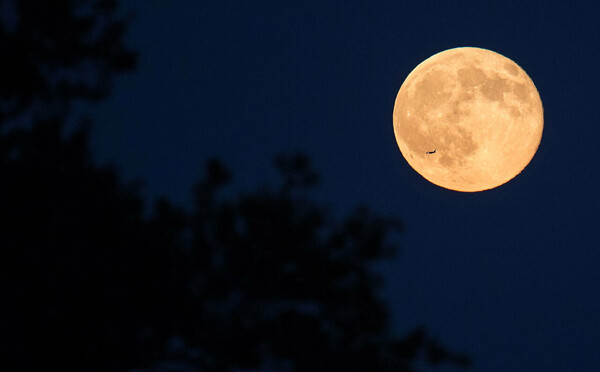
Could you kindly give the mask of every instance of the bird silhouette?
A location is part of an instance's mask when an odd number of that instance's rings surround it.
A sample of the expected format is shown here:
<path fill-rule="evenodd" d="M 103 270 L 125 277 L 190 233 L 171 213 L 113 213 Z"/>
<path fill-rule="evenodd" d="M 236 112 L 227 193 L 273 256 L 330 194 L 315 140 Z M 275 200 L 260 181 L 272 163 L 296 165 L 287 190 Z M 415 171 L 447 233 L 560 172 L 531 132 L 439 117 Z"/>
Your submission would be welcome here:
<path fill-rule="evenodd" d="M 432 151 L 425 152 L 428 154 L 432 154 L 436 153 L 437 149 L 435 149 Z"/>

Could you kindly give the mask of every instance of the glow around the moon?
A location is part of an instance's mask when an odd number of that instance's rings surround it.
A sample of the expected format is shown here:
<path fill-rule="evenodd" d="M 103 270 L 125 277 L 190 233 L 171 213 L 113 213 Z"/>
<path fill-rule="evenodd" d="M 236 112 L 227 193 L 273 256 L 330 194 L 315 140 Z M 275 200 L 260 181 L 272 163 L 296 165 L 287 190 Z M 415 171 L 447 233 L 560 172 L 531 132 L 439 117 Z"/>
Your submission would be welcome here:
<path fill-rule="evenodd" d="M 401 87 L 396 99 L 393 116 L 394 130 L 397 142 L 404 157 L 415 170 L 432 183 L 453 190 L 471 192 L 494 188 L 511 180 L 525 168 L 536 152 L 540 142 L 543 128 L 543 108 L 537 89 L 525 71 L 510 59 L 486 49 L 465 47 L 451 49 L 438 53 L 421 63 L 410 73 Z"/>

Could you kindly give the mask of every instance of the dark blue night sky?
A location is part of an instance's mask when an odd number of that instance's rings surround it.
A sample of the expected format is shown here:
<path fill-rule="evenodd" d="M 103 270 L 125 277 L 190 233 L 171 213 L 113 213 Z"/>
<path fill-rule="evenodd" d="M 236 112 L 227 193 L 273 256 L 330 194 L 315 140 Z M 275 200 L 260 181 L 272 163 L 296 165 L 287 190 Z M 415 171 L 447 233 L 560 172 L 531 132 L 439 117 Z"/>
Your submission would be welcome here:
<path fill-rule="evenodd" d="M 126 180 L 146 179 L 145 194 L 149 199 L 163 194 L 183 206 L 191 201 L 190 188 L 199 177 L 206 158 L 218 156 L 233 170 L 237 189 L 247 189 L 276 178 L 271 166 L 273 156 L 294 149 L 310 155 L 323 178 L 314 196 L 341 213 L 363 203 L 379 212 L 400 217 L 405 223 L 398 260 L 383 264 L 386 281 L 383 295 L 390 305 L 396 330 L 402 332 L 422 323 L 448 347 L 471 354 L 475 371 L 597 371 L 600 365 L 600 284 L 599 161 L 600 7 L 596 2 L 562 1 L 431 2 L 427 1 L 175 1 L 145 1 L 124 1 L 122 9 L 136 11 L 127 44 L 141 53 L 138 72 L 120 78 L 110 99 L 99 106 L 81 110 L 94 115 L 93 148 L 98 161 L 116 163 Z M 437 187 L 419 176 L 404 160 L 396 144 L 392 124 L 393 101 L 405 77 L 420 62 L 439 51 L 460 46 L 488 48 L 514 60 L 528 73 L 538 88 L 544 107 L 545 125 L 540 149 L 524 172 L 498 189 L 477 193 L 460 193 Z"/>

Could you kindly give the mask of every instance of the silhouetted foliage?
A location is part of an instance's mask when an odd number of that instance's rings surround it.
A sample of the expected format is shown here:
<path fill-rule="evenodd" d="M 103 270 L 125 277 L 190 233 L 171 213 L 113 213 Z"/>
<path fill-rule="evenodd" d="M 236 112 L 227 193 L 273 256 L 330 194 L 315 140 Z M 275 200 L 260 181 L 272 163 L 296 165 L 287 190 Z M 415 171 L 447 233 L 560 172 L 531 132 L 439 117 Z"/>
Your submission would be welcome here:
<path fill-rule="evenodd" d="M 138 185 L 121 183 L 114 168 L 94 165 L 88 148 L 89 122 L 67 137 L 62 130 L 69 102 L 76 98 L 97 99 L 106 94 L 111 76 L 134 67 L 133 54 L 122 47 L 121 40 L 127 22 L 115 19 L 116 2 L 108 0 L 84 1 L 0 0 L 2 12 L 0 38 L 4 58 L 1 72 L 8 82 L 0 88 L 0 125 L 25 112 L 33 113 L 30 126 L 15 126 L 0 133 L 0 286 L 3 314 L 0 318 L 2 341 L 0 368 L 10 371 L 58 370 L 95 371 L 169 370 L 169 362 L 181 362 L 204 371 L 230 371 L 242 369 L 289 371 L 413 371 L 415 361 L 469 366 L 468 358 L 444 349 L 421 328 L 400 339 L 388 331 L 388 313 L 377 293 L 381 280 L 370 264 L 395 254 L 395 243 L 388 238 L 402 227 L 398 220 L 379 216 L 362 207 L 339 221 L 311 198 L 309 192 L 319 179 L 306 156 L 299 154 L 277 157 L 275 165 L 282 175 L 279 186 L 244 192 L 226 199 L 221 191 L 232 182 L 232 174 L 217 160 L 207 161 L 206 172 L 194 188 L 195 203 L 188 212 L 163 199 L 156 201 L 150 217 L 144 216 Z"/>
<path fill-rule="evenodd" d="M 128 21 L 117 17 L 117 0 L 0 0 L 0 49 L 3 53 L 0 62 L 0 124 L 25 112 L 35 116 L 42 115 L 47 117 L 65 113 L 69 103 L 74 99 L 99 100 L 108 93 L 112 76 L 117 73 L 132 70 L 136 63 L 136 56 L 121 44 Z"/>
<path fill-rule="evenodd" d="M 282 182 L 278 188 L 245 193 L 232 200 L 219 200 L 217 188 L 231 178 L 228 171 L 215 160 L 208 163 L 206 175 L 196 188 L 196 212 L 193 219 L 193 247 L 192 254 L 196 277 L 192 291 L 196 293 L 203 316 L 186 336 L 191 344 L 197 345 L 211 357 L 199 362 L 210 370 L 226 370 L 233 365 L 242 368 L 256 368 L 267 365 L 274 370 L 319 371 L 343 370 L 348 371 L 411 371 L 413 363 L 420 358 L 431 363 L 450 362 L 460 366 L 468 366 L 468 359 L 443 348 L 419 329 L 404 339 L 395 338 L 388 331 L 388 315 L 384 305 L 377 295 L 380 278 L 370 268 L 370 263 L 394 254 L 395 247 L 388 239 L 389 235 L 401 227 L 399 221 L 374 215 L 365 208 L 359 208 L 341 221 L 335 221 L 322 206 L 309 199 L 308 188 L 316 183 L 317 176 L 305 155 L 277 157 L 276 166 L 282 173 Z"/>
<path fill-rule="evenodd" d="M 403 339 L 396 339 L 387 332 L 388 319 L 385 307 L 377 295 L 379 277 L 369 269 L 369 263 L 395 252 L 387 237 L 391 230 L 400 227 L 397 221 L 376 216 L 361 208 L 338 223 L 308 197 L 306 180 L 315 174 L 305 156 L 280 158 L 277 163 L 282 170 L 282 184 L 277 188 L 245 193 L 232 200 L 220 200 L 218 194 L 232 176 L 217 160 L 208 162 L 204 179 L 195 188 L 197 203 L 193 214 L 174 208 L 165 200 L 157 201 L 152 219 L 142 218 L 142 204 L 135 189 L 119 183 L 114 170 L 93 166 L 88 153 L 85 129 L 63 140 L 59 121 L 37 123 L 31 130 L 14 131 L 0 142 L 0 171 L 4 181 L 0 186 L 0 244 L 2 248 L 2 290 L 6 313 L 1 320 L 3 334 L 11 345 L 8 359 L 13 370 L 33 370 L 43 365 L 82 370 L 124 370 L 174 356 L 208 370 L 230 370 L 234 367 L 306 371 L 355 370 L 410 371 L 412 363 L 421 356 L 432 363 L 447 362 L 468 366 L 467 360 L 440 347 L 420 329 Z M 180 356 L 168 355 L 166 345 L 175 335 L 184 341 L 189 352 Z"/>

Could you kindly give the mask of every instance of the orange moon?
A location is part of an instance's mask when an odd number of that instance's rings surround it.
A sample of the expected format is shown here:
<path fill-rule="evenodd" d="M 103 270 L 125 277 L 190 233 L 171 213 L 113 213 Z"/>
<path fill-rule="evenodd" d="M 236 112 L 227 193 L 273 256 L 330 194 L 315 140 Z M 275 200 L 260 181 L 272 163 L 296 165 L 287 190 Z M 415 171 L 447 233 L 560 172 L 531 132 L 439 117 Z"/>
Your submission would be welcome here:
<path fill-rule="evenodd" d="M 394 132 L 400 151 L 411 167 L 426 179 L 439 186 L 456 191 L 473 192 L 491 189 L 506 183 L 522 171 L 532 159 L 540 143 L 543 129 L 543 106 L 536 87 L 525 71 L 512 60 L 490 50 L 471 47 L 461 47 L 447 50 L 434 55 L 421 63 L 410 73 L 402 85 L 396 98 L 393 115 Z"/>

